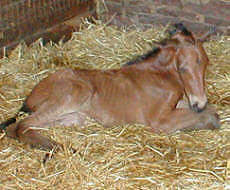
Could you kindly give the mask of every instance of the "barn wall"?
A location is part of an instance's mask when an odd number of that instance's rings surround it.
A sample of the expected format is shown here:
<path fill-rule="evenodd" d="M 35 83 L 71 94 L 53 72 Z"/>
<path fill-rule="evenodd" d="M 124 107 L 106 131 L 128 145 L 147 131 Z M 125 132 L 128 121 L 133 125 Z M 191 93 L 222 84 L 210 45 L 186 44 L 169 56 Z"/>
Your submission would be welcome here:
<path fill-rule="evenodd" d="M 91 0 L 29 0 L 31 1 L 23 0 L 1 0 L 0 5 L 0 56 L 7 52 L 17 45 L 20 41 L 25 40 L 28 44 L 39 38 L 43 37 L 45 41 L 50 40 L 56 41 L 60 39 L 64 34 L 66 38 L 70 38 L 71 32 L 75 29 L 76 24 L 72 27 L 70 23 L 66 24 L 62 23 L 67 20 L 77 16 L 81 19 L 81 16 L 86 17 L 94 14 L 95 8 L 95 3 Z"/>
<path fill-rule="evenodd" d="M 230 34 L 230 1 L 224 0 L 106 0 L 106 6 L 109 11 L 103 13 L 103 18 L 109 19 L 113 14 L 114 18 L 111 23 L 120 26 L 126 25 L 127 26 L 134 24 L 141 28 L 147 28 L 152 25 L 172 23 L 179 22 L 183 21 L 188 27 L 194 31 L 201 33 L 209 29 L 210 25 L 215 25 L 218 32 L 223 33 Z"/>
<path fill-rule="evenodd" d="M 211 25 L 216 25 L 218 33 L 230 34 L 230 2 L 227 0 L 103 0 L 29 0 L 0 0 L 0 57 L 15 47 L 17 44 L 23 40 L 30 43 L 41 37 L 43 38 L 45 42 L 50 40 L 57 41 L 65 36 L 64 41 L 70 38 L 71 34 L 79 25 L 81 17 L 95 16 L 97 11 L 97 16 L 106 22 L 119 26 L 130 26 L 134 25 L 142 29 L 152 27 L 152 25 L 165 25 L 169 23 L 181 22 L 181 21 L 187 25 L 189 29 L 198 33 L 203 33 L 209 29 Z M 101 6 L 96 6 L 96 2 L 103 2 L 98 4 Z"/>

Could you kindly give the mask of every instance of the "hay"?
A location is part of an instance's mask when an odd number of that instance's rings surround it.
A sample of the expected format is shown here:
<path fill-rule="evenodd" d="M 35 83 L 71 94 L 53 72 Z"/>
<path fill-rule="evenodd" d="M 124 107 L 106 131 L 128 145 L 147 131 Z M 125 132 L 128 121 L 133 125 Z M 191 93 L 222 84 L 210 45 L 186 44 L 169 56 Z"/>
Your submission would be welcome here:
<path fill-rule="evenodd" d="M 167 136 L 154 134 L 148 131 L 146 126 L 136 125 L 114 126 L 108 129 L 89 119 L 87 126 L 75 126 L 63 128 L 59 127 L 49 130 L 48 134 L 54 139 L 68 147 L 73 146 L 78 151 L 74 154 L 70 153 L 68 148 L 63 152 L 58 153 L 43 166 L 42 162 L 45 152 L 36 149 L 32 149 L 17 141 L 1 136 L 0 141 L 0 189 L 107 189 L 208 189 L 230 189 L 230 83 L 230 37 L 222 37 L 205 44 L 206 49 L 211 61 L 207 76 L 207 89 L 209 101 L 216 106 L 221 117 L 222 127 L 219 131 L 203 131 L 186 133 L 182 132 Z M 52 72 L 63 67 L 80 68 L 94 68 L 101 69 L 118 68 L 127 61 L 151 48 L 153 41 L 164 37 L 162 30 L 151 29 L 145 32 L 135 30 L 127 32 L 118 30 L 112 27 L 108 27 L 101 24 L 95 25 L 86 23 L 80 32 L 76 32 L 71 40 L 65 44 L 48 44 L 43 47 L 41 39 L 29 47 L 22 44 L 13 52 L 9 58 L 0 59 L 0 105 L 1 121 L 14 115 L 35 84 Z"/>

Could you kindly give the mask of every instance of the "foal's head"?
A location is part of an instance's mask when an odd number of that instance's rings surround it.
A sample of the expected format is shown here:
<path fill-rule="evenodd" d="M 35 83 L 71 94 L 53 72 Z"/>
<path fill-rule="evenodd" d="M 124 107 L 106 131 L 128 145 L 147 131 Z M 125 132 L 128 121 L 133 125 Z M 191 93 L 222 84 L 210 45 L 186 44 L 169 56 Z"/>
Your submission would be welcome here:
<path fill-rule="evenodd" d="M 196 112 L 200 112 L 206 108 L 207 102 L 207 98 L 205 92 L 205 83 L 204 81 L 206 68 L 209 63 L 209 60 L 205 51 L 202 45 L 207 38 L 210 34 L 210 32 L 203 37 L 199 39 L 197 38 L 181 24 L 175 24 L 175 30 L 171 34 L 171 40 L 173 40 L 177 43 L 176 62 L 176 68 L 180 78 L 184 87 L 185 93 L 189 101 L 189 104 L 192 110 Z"/>

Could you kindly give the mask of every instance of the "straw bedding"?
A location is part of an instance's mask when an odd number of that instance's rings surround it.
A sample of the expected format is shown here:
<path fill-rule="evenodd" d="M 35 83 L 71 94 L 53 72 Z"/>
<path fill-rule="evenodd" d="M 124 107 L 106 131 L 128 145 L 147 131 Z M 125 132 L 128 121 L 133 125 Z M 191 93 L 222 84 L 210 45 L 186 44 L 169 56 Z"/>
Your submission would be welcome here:
<path fill-rule="evenodd" d="M 154 134 L 148 131 L 147 126 L 135 125 L 114 126 L 110 128 L 105 128 L 91 119 L 88 120 L 87 126 L 70 126 L 65 128 L 58 126 L 44 132 L 56 140 L 64 144 L 66 148 L 64 152 L 59 152 L 44 165 L 42 161 L 45 154 L 43 150 L 32 149 L 26 145 L 8 138 L 1 134 L 0 145 L 0 189 L 114 189 L 219 189 L 230 189 L 230 37 L 221 36 L 205 44 L 206 49 L 211 62 L 207 75 L 207 90 L 209 102 L 216 107 L 221 118 L 222 125 L 221 130 L 213 131 L 180 132 L 167 136 Z M 164 29 L 153 29 L 143 32 L 137 30 L 123 31 L 100 24 L 94 25 L 86 22 L 80 32 L 75 33 L 70 41 L 64 44 L 60 43 L 56 45 L 51 43 L 44 46 L 41 39 L 29 47 L 23 44 L 19 45 L 9 58 L 0 59 L 0 120 L 2 121 L 14 115 L 21 106 L 24 99 L 38 82 L 52 72 L 63 67 L 97 69 L 103 69 L 118 68 L 127 61 L 151 48 L 153 41 L 164 38 Z M 71 145 L 78 151 L 74 154 L 68 151 Z"/>

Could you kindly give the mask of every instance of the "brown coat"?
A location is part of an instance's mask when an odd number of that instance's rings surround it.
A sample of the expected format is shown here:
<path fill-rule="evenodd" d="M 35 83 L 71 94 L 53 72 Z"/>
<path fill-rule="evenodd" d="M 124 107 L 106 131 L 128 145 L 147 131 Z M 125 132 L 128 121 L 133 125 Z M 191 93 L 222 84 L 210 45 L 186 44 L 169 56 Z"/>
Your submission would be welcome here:
<path fill-rule="evenodd" d="M 206 67 L 209 62 L 208 58 L 202 46 L 202 40 L 196 39 L 185 27 L 177 26 L 175 32 L 170 39 L 163 43 L 157 48 L 129 63 L 120 69 L 103 71 L 101 70 L 80 70 L 64 69 L 52 74 L 40 82 L 33 90 L 26 100 L 23 109 L 31 112 L 31 115 L 18 123 L 14 123 L 7 128 L 5 127 L 11 123 L 4 123 L 0 126 L 6 129 L 8 136 L 17 138 L 32 145 L 39 146 L 46 149 L 51 149 L 59 144 L 38 133 L 39 129 L 49 126 L 60 125 L 67 126 L 73 124 L 80 125 L 84 125 L 86 117 L 90 117 L 106 126 L 129 123 L 129 124 L 140 123 L 151 127 L 154 132 L 161 133 L 171 133 L 178 130 L 207 129 L 219 128 L 219 122 L 218 117 L 214 110 L 207 106 L 207 99 L 205 93 L 205 84 L 204 79 Z M 188 105 L 181 107 L 181 100 L 184 94 L 188 100 Z"/>

